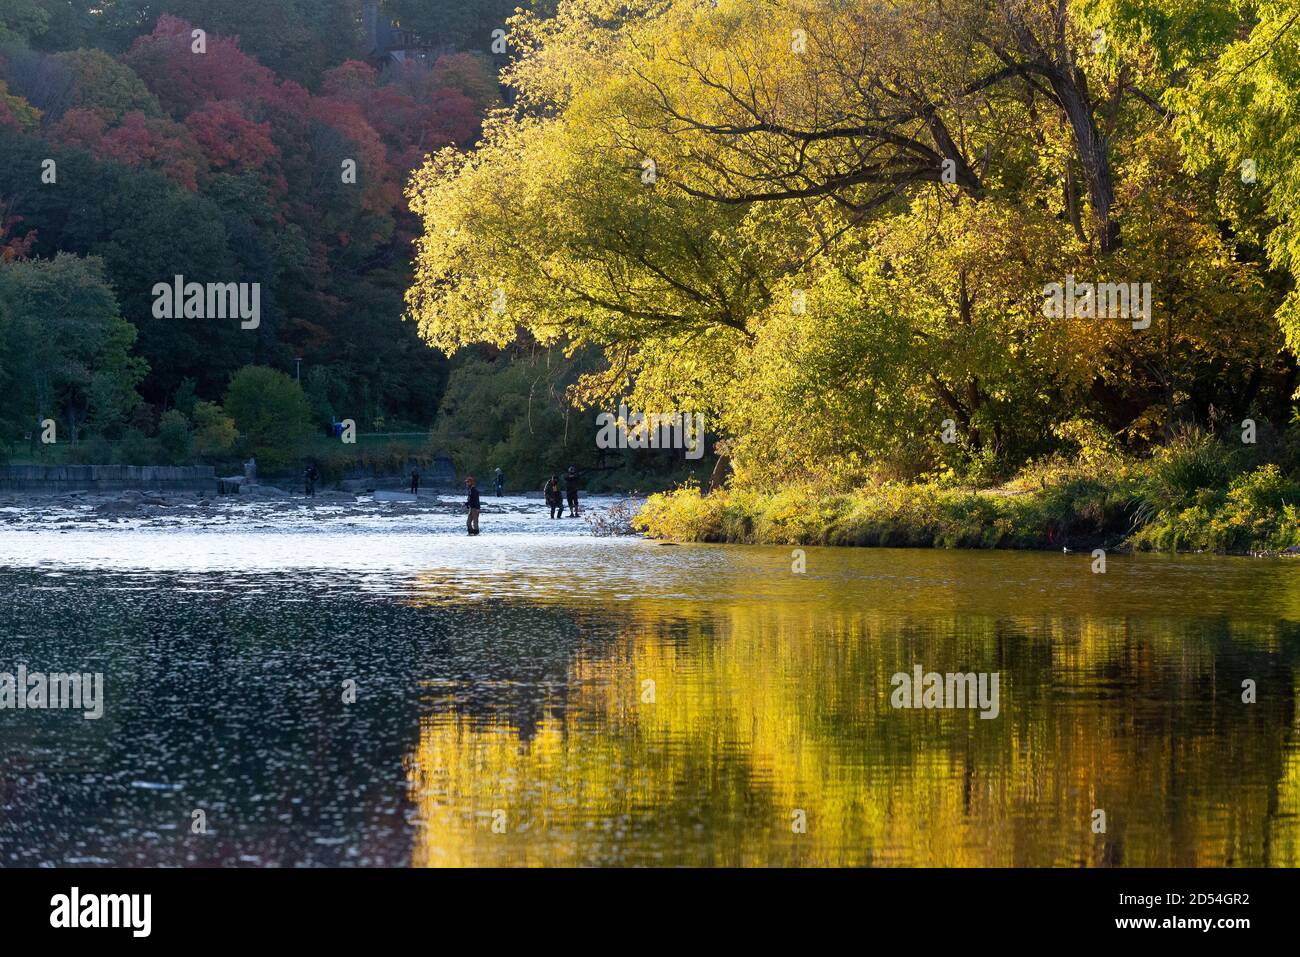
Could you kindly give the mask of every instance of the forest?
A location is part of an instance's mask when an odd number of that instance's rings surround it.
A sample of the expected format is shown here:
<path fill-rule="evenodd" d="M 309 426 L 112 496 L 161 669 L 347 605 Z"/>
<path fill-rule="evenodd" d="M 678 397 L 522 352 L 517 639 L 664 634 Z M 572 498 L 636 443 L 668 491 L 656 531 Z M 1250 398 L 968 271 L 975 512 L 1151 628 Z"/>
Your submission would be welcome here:
<path fill-rule="evenodd" d="M 374 47 L 361 0 L 123 0 L 119 2 L 0 0 L 0 386 L 0 456 L 12 460 L 137 464 L 211 462 L 228 466 L 253 453 L 270 470 L 300 468 L 303 455 L 341 455 L 330 425 L 349 418 L 364 437 L 410 436 L 417 453 L 454 454 L 468 467 L 490 458 L 526 457 L 505 424 L 488 436 L 473 422 L 444 423 L 434 445 L 425 441 L 446 398 L 472 411 L 494 391 L 481 373 L 486 367 L 533 401 L 538 417 L 558 418 L 561 441 L 548 466 L 561 468 L 579 451 L 594 452 L 562 387 L 573 363 L 561 352 L 530 365 L 535 349 L 480 349 L 451 360 L 425 343 L 403 313 L 419 222 L 403 196 L 408 177 L 434 150 L 473 148 L 484 117 L 508 96 L 497 76 L 507 57 L 492 52 L 492 33 L 515 8 L 499 0 L 398 0 L 378 6 L 378 15 L 418 37 L 419 56 L 386 59 Z M 261 310 L 258 322 L 161 319 L 152 291 L 179 276 L 205 283 L 256 284 Z"/>

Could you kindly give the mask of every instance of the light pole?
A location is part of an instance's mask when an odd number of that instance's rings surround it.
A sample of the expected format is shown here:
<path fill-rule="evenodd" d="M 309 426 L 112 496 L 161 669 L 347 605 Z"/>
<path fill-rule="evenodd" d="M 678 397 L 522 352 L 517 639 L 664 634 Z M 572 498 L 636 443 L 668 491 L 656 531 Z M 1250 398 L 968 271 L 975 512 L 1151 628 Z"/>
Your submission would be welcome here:
<path fill-rule="evenodd" d="M 302 357 L 295 357 L 295 379 L 300 385 L 300 374 Z"/>

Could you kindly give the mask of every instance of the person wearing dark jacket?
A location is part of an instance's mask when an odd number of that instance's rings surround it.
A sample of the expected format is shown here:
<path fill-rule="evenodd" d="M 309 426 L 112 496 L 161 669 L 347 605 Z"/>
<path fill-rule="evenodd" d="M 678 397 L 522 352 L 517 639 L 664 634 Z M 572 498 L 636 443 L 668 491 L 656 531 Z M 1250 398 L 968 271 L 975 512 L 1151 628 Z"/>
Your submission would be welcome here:
<path fill-rule="evenodd" d="M 410 478 L 410 493 L 413 495 L 418 495 L 420 476 L 418 469 L 413 469 Z"/>
<path fill-rule="evenodd" d="M 480 499 L 474 476 L 470 476 L 465 480 L 468 488 L 467 506 L 468 510 L 467 527 L 468 534 L 472 536 L 479 534 Z"/>
<path fill-rule="evenodd" d="M 564 507 L 558 476 L 553 475 L 545 485 L 545 499 L 550 511 L 550 517 L 554 519 L 563 517 Z"/>
<path fill-rule="evenodd" d="M 579 512 L 578 495 L 580 474 L 576 467 L 572 465 L 567 469 L 565 483 L 570 517 L 578 517 Z"/>

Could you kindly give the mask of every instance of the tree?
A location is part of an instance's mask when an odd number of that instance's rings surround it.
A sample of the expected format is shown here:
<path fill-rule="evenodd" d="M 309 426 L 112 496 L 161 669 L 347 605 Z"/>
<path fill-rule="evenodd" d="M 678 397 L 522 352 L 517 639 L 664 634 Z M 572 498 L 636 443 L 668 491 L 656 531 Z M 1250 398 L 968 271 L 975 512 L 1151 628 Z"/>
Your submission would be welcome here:
<path fill-rule="evenodd" d="M 916 469 L 961 455 L 1015 461 L 1050 449 L 1053 423 L 1090 415 L 1141 443 L 1182 418 L 1200 419 L 1253 402 L 1264 379 L 1283 373 L 1264 271 L 1220 231 L 1214 196 L 1203 180 L 1181 177 L 1161 96 L 1170 80 L 1145 59 L 1107 49 L 1092 13 L 1072 3 L 916 1 L 862 8 L 821 0 L 787 4 L 651 2 L 624 5 L 616 18 L 597 0 L 568 0 L 552 18 L 523 13 L 510 22 L 518 57 L 506 72 L 518 109 L 493 115 L 472 155 L 443 149 L 414 177 L 407 195 L 425 223 L 407 308 L 429 341 L 448 351 L 481 341 L 503 346 L 520 334 L 570 347 L 600 346 L 610 365 L 576 390 L 586 400 L 630 394 L 641 408 L 707 409 L 736 440 L 755 474 L 797 470 L 817 455 L 763 451 L 793 422 L 821 416 L 814 431 L 856 475 L 904 457 Z M 1150 288 L 1150 318 L 1081 312 L 1053 320 L 1044 310 L 1044 290 L 1077 278 L 1083 288 Z M 951 419 L 961 441 L 940 444 L 940 423 Z"/>
<path fill-rule="evenodd" d="M 34 17 L 0 57 L 0 258 L 51 257 L 61 251 L 101 258 L 123 315 L 139 331 L 134 350 L 150 364 L 140 392 L 155 411 L 139 424 L 145 435 L 185 379 L 192 380 L 194 399 L 219 400 L 236 369 L 249 364 L 283 367 L 293 356 L 305 357 L 304 370 L 331 369 L 330 400 L 345 414 L 427 425 L 437 414 L 447 359 L 421 342 L 415 326 L 399 320 L 410 265 L 406 249 L 419 226 L 405 207 L 401 184 L 428 150 L 476 140 L 481 108 L 496 101 L 496 74 L 487 55 L 448 55 L 431 64 L 377 72 L 357 60 L 359 19 L 356 0 L 232 0 L 159 3 L 155 0 L 12 0 L 0 8 L 10 25 L 20 8 Z M 188 281 L 260 283 L 262 312 L 259 329 L 242 331 L 236 322 L 154 319 L 152 288 L 180 274 Z M 206 54 L 194 53 L 192 30 L 206 30 Z M 330 82 L 352 70 L 351 82 Z M 37 35 L 37 18 L 49 24 Z"/>
<path fill-rule="evenodd" d="M 383 5 L 383 12 L 394 19 L 400 27 L 416 34 L 427 43 L 447 50 L 473 50 L 488 51 L 492 45 L 492 29 L 503 28 L 517 5 L 517 0 L 387 0 Z"/>
<path fill-rule="evenodd" d="M 11 95 L 5 82 L 0 79 L 0 128 L 22 131 L 30 131 L 37 128 L 41 119 L 40 111 L 33 107 L 22 97 Z"/>
<path fill-rule="evenodd" d="M 214 33 L 206 39 L 206 53 L 194 53 L 193 26 L 189 21 L 164 13 L 152 33 L 136 40 L 124 61 L 139 74 L 174 118 L 181 118 L 208 102 L 218 100 L 256 101 L 275 96 L 278 84 L 274 72 L 243 52 L 237 38 Z"/>
<path fill-rule="evenodd" d="M 280 156 L 273 140 L 269 124 L 255 122 L 247 118 L 236 104 L 229 101 L 217 101 L 205 105 L 187 116 L 183 121 L 213 170 L 225 170 L 262 172 Z"/>
<path fill-rule="evenodd" d="M 0 0 L 0 45 L 29 41 L 45 31 L 49 23 L 49 15 L 38 0 Z"/>
<path fill-rule="evenodd" d="M 1294 280 L 1300 276 L 1300 194 L 1295 187 L 1300 180 L 1300 4 L 1295 0 L 1256 0 L 1230 5 L 1135 1 L 1114 4 L 1114 15 L 1129 27 L 1132 36 L 1152 39 L 1142 50 L 1162 50 L 1168 68 L 1178 74 L 1166 97 L 1185 153 L 1189 172 L 1213 177 L 1219 186 L 1222 207 L 1236 231 L 1264 247 L 1271 263 L 1292 276 L 1291 287 L 1277 314 L 1292 351 L 1300 350 L 1300 296 Z"/>
<path fill-rule="evenodd" d="M 208 458 L 223 458 L 231 453 L 239 437 L 234 421 L 222 411 L 221 407 L 216 404 L 199 400 L 194 406 L 193 416 L 192 449 L 198 456 Z"/>
<path fill-rule="evenodd" d="M 183 464 L 188 460 L 191 449 L 191 440 L 190 423 L 184 414 L 175 408 L 163 413 L 159 421 L 158 442 L 161 449 L 173 464 Z"/>
<path fill-rule="evenodd" d="M 24 260 L 0 265 L 0 365 L 7 377 L 5 406 L 10 427 L 33 431 L 44 418 L 60 420 L 69 440 L 76 441 L 88 425 L 100 434 L 114 435 L 140 400 L 134 388 L 144 376 L 146 364 L 130 354 L 136 330 L 122 319 L 102 261 L 61 254 L 50 260 Z"/>
<path fill-rule="evenodd" d="M 26 235 L 10 237 L 15 228 L 21 221 L 21 217 L 10 215 L 11 200 L 0 196 L 0 263 L 11 262 L 28 256 L 35 242 L 36 233 L 28 231 Z"/>
<path fill-rule="evenodd" d="M 454 457 L 459 472 L 484 475 L 500 466 L 512 482 L 536 489 L 541 488 L 545 478 L 574 464 L 595 464 L 597 456 L 595 416 L 578 413 L 566 400 L 566 386 L 572 383 L 592 357 L 582 356 L 570 361 L 541 350 L 518 349 L 498 354 L 488 361 L 471 351 L 459 358 L 451 371 L 431 440 L 432 446 Z"/>
<path fill-rule="evenodd" d="M 269 469 L 282 468 L 294 460 L 299 444 L 311 429 L 309 402 L 299 386 L 289 375 L 267 367 L 247 366 L 235 374 L 226 393 L 223 406 L 251 451 Z"/>
<path fill-rule="evenodd" d="M 167 12 L 189 21 L 213 34 L 237 37 L 241 46 L 247 53 L 278 74 L 307 86 L 312 86 L 326 66 L 355 54 L 360 44 L 360 16 L 356 0 L 170 0 L 165 6 Z"/>
<path fill-rule="evenodd" d="M 92 49 L 79 49 L 56 54 L 52 59 L 67 69 L 74 81 L 74 92 L 70 104 L 72 108 L 100 111 L 108 120 L 115 121 L 128 113 L 138 111 L 149 117 L 161 116 L 161 104 L 135 72 L 103 51 Z"/>
<path fill-rule="evenodd" d="M 68 67 L 51 56 L 20 47 L 6 48 L 0 60 L 0 69 L 11 93 L 21 97 L 31 106 L 36 108 L 45 123 L 55 122 L 76 100 L 76 79 Z"/>
<path fill-rule="evenodd" d="M 208 200 L 187 191 L 158 175 L 94 160 L 87 154 L 20 137 L 8 137 L 0 130 L 0 150 L 13 161 L 0 166 L 0 194 L 18 197 L 14 207 L 23 217 L 23 227 L 37 230 L 36 256 L 51 256 L 61 249 L 81 255 L 99 255 L 120 298 L 122 313 L 139 331 L 137 350 L 150 364 L 150 373 L 140 389 L 147 401 L 161 407 L 186 376 L 195 379 L 203 395 L 217 396 L 236 369 L 258 359 L 264 336 L 273 339 L 279 314 L 273 285 L 245 257 L 257 252 L 254 242 L 242 242 L 236 256 L 221 210 Z M 238 321 L 157 319 L 153 313 L 155 284 L 172 281 L 177 274 L 199 282 L 268 281 L 262 293 L 262 323 L 257 330 L 242 330 Z M 48 157 L 57 161 L 60 188 L 42 190 L 31 173 Z"/>
<path fill-rule="evenodd" d="M 110 126 L 108 110 L 70 109 L 50 132 L 50 139 L 59 144 L 76 147 L 99 157 L 112 159 L 137 169 L 153 169 L 190 191 L 197 191 L 200 177 L 207 172 L 205 158 L 188 129 L 165 117 L 151 117 L 137 110 L 126 113 L 117 124 Z"/>

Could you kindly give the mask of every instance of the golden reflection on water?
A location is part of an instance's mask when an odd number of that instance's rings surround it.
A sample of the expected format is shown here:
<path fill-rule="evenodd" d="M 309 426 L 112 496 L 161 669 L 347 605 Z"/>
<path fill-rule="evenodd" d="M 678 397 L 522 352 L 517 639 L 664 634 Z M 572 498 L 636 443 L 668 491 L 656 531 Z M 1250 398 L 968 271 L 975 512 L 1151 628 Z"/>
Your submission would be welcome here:
<path fill-rule="evenodd" d="M 613 601 L 593 577 L 589 605 L 608 608 L 616 638 L 582 645 L 569 662 L 566 686 L 527 728 L 507 714 L 470 714 L 435 698 L 406 766 L 419 824 L 412 862 L 417 866 L 554 865 L 1296 866 L 1300 833 L 1300 757 L 1294 708 L 1299 654 L 1295 619 L 1274 609 L 1295 607 L 1295 569 L 1248 577 L 1240 565 L 1202 566 L 1201 586 L 1227 593 L 1187 600 L 1188 565 L 1132 564 L 1103 585 L 1038 555 L 955 562 L 952 552 L 820 558 L 837 574 L 802 581 L 770 574 L 779 553 L 766 553 L 704 585 L 689 576 L 690 560 L 632 600 Z M 985 721 L 974 711 L 903 711 L 890 707 L 891 675 L 919 663 L 934 671 L 999 671 L 1002 713 Z M 1241 703 L 1241 681 L 1258 683 L 1258 703 Z M 1218 613 L 1258 591 L 1235 620 Z M 1091 832 L 1094 809 L 1106 811 L 1106 833 Z M 807 832 L 791 826 L 802 810 Z M 692 592 L 673 601 L 655 594 Z"/>

